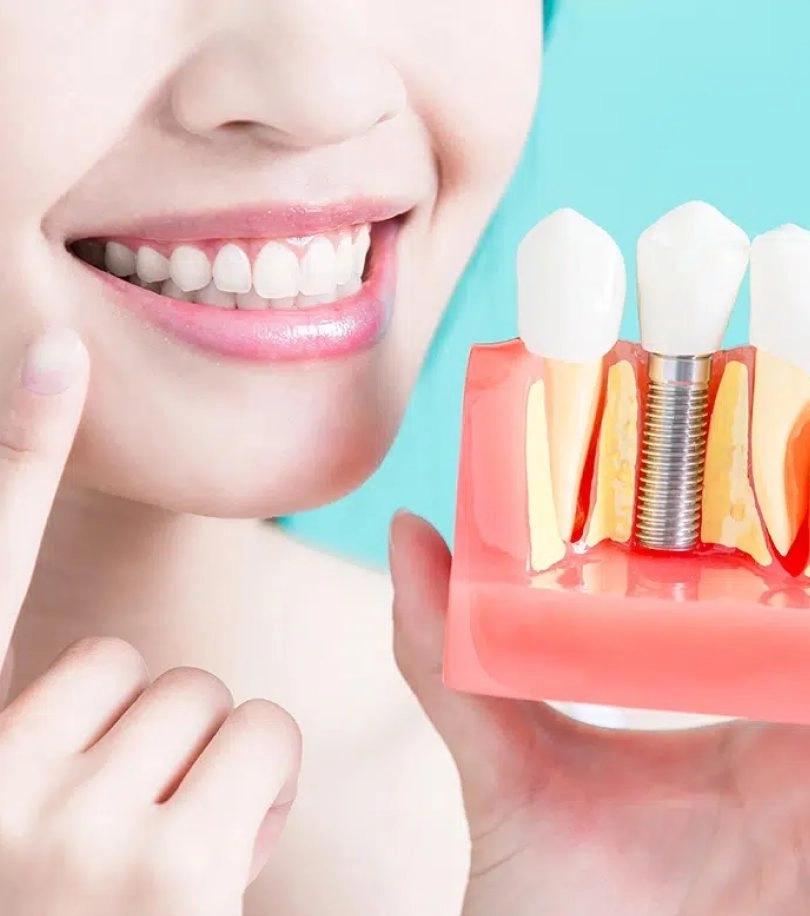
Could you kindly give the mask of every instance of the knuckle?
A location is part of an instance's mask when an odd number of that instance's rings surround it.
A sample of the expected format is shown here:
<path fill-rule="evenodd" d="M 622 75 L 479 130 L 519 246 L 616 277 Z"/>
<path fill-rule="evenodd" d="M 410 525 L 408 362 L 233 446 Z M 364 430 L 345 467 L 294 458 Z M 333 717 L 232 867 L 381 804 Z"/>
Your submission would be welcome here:
<path fill-rule="evenodd" d="M 167 671 L 157 678 L 154 685 L 171 693 L 181 695 L 193 704 L 210 709 L 219 709 L 227 711 L 233 708 L 233 698 L 229 689 L 222 680 L 205 670 L 193 667 L 177 667 Z"/>
<path fill-rule="evenodd" d="M 281 751 L 288 754 L 292 763 L 300 757 L 302 741 L 301 732 L 295 719 L 284 709 L 271 701 L 260 699 L 251 699 L 238 706 L 231 715 L 235 725 L 249 734 L 252 742 L 256 743 L 263 750 L 277 754 Z"/>
<path fill-rule="evenodd" d="M 146 676 L 146 663 L 138 650 L 125 640 L 115 637 L 85 637 L 70 645 L 63 653 L 58 661 L 70 665 L 88 665 L 116 671 L 135 680 L 143 680 Z"/>

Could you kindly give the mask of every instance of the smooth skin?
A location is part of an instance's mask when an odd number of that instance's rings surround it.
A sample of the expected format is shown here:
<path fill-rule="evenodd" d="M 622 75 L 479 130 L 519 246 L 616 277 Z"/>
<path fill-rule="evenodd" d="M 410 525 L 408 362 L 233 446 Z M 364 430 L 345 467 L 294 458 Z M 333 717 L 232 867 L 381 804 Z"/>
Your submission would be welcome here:
<path fill-rule="evenodd" d="M 16 696 L 0 713 L 0 893 L 4 915 L 155 916 L 159 914 L 229 916 L 241 915 L 244 890 L 265 863 L 295 795 L 300 759 L 301 736 L 292 718 L 277 706 L 261 698 L 235 706 L 228 688 L 212 674 L 192 668 L 175 668 L 152 680 L 141 655 L 123 639 L 84 639 L 64 651 L 45 673 Z M 0 585 L 0 659 L 6 672 L 10 641 L 36 558 L 45 524 L 85 401 L 89 364 L 87 351 L 73 332 L 58 329 L 34 342 L 4 398 L 0 424 L 0 549 L 5 558 Z"/>
<path fill-rule="evenodd" d="M 806 776 L 810 737 L 807 729 L 735 723 L 685 731 L 656 733 L 603 730 L 576 722 L 543 704 L 462 695 L 446 690 L 441 683 L 443 627 L 448 593 L 450 554 L 439 534 L 420 518 L 400 513 L 392 524 L 391 557 L 395 588 L 396 652 L 401 669 L 452 754 L 460 772 L 472 840 L 471 870 L 463 916 L 686 916 L 804 916 L 810 902 L 810 789 Z"/>

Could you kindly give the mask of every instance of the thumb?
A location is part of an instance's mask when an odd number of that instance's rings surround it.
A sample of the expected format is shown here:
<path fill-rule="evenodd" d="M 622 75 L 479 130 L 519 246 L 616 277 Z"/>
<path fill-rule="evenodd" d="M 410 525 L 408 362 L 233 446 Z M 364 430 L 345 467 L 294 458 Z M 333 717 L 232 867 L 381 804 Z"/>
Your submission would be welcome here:
<path fill-rule="evenodd" d="M 442 680 L 442 661 L 451 558 L 443 539 L 425 520 L 401 511 L 392 520 L 390 543 L 390 565 L 394 589 L 394 651 L 400 671 L 453 756 L 460 775 L 467 813 L 474 831 L 501 816 L 506 805 L 510 811 L 536 793 L 538 780 L 548 773 L 548 759 L 552 751 L 550 729 L 540 726 L 537 704 L 458 693 L 445 687 Z"/>

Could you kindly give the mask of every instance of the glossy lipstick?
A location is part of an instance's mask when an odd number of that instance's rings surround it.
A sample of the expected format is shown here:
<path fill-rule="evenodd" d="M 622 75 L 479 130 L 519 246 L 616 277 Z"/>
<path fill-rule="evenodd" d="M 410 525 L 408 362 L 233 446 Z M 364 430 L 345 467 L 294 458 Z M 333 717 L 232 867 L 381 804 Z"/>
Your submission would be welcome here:
<path fill-rule="evenodd" d="M 250 310 L 224 309 L 167 297 L 142 288 L 96 268 L 90 267 L 113 291 L 118 304 L 190 347 L 219 356 L 258 362 L 285 362 L 328 359 L 354 355 L 374 346 L 384 334 L 389 323 L 396 287 L 396 244 L 404 208 L 391 205 L 345 206 L 323 211 L 295 209 L 282 212 L 266 210 L 198 219 L 159 219 L 126 228 L 127 236 L 139 235 L 147 245 L 151 241 L 191 242 L 217 238 L 267 238 L 324 233 L 341 227 L 366 222 L 371 222 L 371 244 L 363 285 L 356 294 L 324 305 L 303 308 Z M 109 238 L 120 234 L 112 230 L 94 237 Z"/>

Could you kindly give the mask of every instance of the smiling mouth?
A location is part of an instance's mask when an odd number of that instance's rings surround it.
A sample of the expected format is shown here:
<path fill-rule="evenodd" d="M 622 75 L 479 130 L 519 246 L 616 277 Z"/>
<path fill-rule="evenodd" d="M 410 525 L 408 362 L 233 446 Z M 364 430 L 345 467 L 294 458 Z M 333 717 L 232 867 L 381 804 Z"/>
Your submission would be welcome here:
<path fill-rule="evenodd" d="M 387 330 L 395 296 L 397 238 L 409 208 L 384 203 L 352 205 L 324 210 L 268 209 L 200 217 L 157 219 L 133 228 L 103 232 L 68 242 L 67 250 L 103 282 L 121 306 L 184 344 L 215 355 L 255 361 L 285 361 L 329 358 L 355 354 L 375 345 Z"/>
<path fill-rule="evenodd" d="M 280 310 L 305 309 L 338 302 L 356 295 L 362 287 L 371 245 L 371 225 L 364 223 L 328 233 L 272 239 L 226 239 L 189 242 L 167 242 L 123 236 L 78 241 L 69 248 L 78 258 L 93 267 L 138 287 L 171 299 L 225 309 L 256 310 Z"/>

